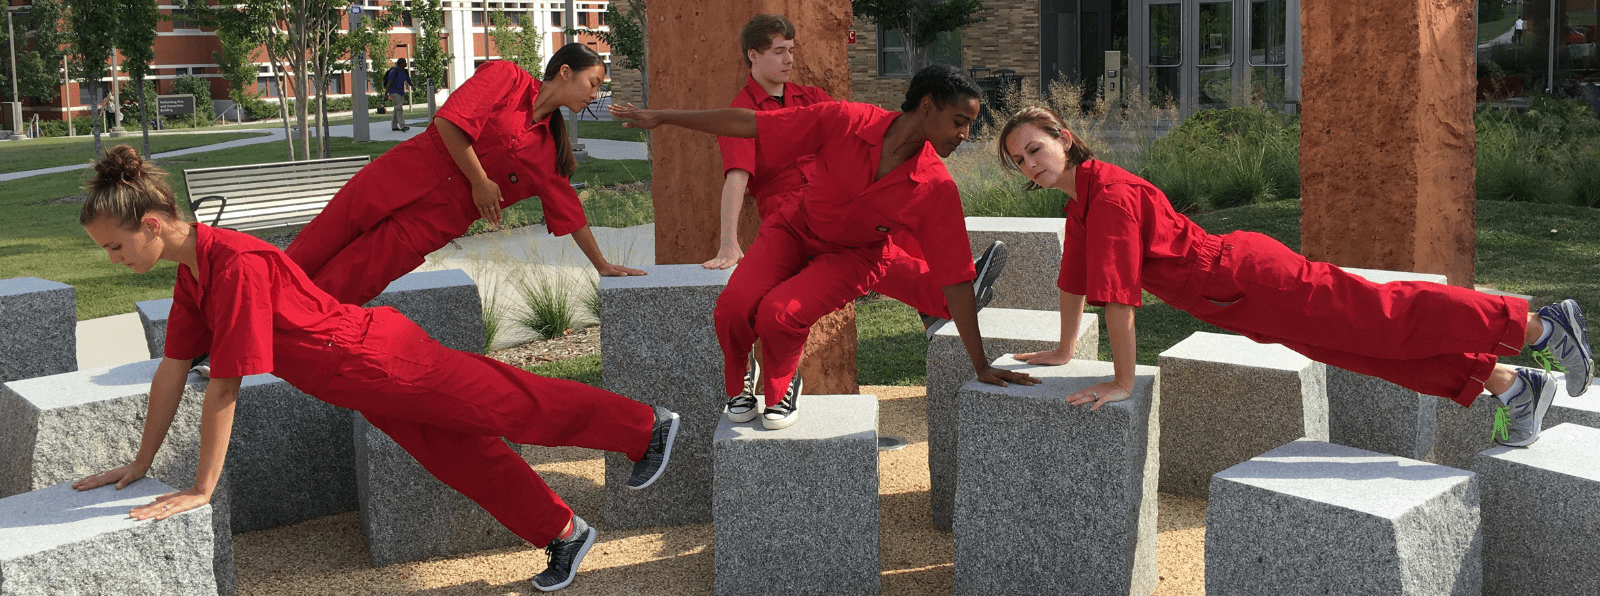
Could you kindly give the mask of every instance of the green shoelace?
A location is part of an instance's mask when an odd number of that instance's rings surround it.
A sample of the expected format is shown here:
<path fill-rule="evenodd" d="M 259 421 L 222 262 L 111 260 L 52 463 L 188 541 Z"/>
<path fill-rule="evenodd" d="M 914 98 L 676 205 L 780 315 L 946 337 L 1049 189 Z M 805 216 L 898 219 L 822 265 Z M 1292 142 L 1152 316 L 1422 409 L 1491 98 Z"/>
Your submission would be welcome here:
<path fill-rule="evenodd" d="M 1491 440 L 1509 440 L 1509 427 L 1510 419 L 1508 407 L 1503 403 L 1497 407 L 1491 432 Z M 1565 373 L 1564 368 L 1547 347 L 1547 348 L 1530 352 L 1530 355 L 1536 363 L 1542 367 L 1547 375 L 1552 369 Z"/>

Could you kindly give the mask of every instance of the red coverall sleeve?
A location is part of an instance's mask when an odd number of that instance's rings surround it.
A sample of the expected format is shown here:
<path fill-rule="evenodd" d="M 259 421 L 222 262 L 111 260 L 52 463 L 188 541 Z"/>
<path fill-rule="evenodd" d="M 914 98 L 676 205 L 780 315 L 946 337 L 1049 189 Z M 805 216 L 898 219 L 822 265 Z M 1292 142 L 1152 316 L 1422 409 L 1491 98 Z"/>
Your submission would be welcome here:
<path fill-rule="evenodd" d="M 1086 301 L 1093 306 L 1103 306 L 1107 303 L 1118 303 L 1137 307 L 1143 305 L 1140 280 L 1143 251 L 1140 223 L 1131 207 L 1131 189 L 1124 185 L 1115 185 L 1107 188 L 1095 203 L 1089 206 L 1085 224 L 1085 261 Z"/>
<path fill-rule="evenodd" d="M 588 225 L 579 197 L 568 181 L 558 176 L 553 176 L 546 180 L 545 189 L 539 195 L 547 229 L 554 236 L 563 236 L 574 232 Z"/>
<path fill-rule="evenodd" d="M 723 162 L 723 171 L 724 177 L 730 170 L 739 169 L 754 174 L 756 167 L 756 139 L 734 137 L 718 136 L 717 139 Z M 729 105 L 733 108 L 756 109 L 745 93 L 740 92 Z"/>
<path fill-rule="evenodd" d="M 245 253 L 218 268 L 207 289 L 210 302 L 210 326 L 214 336 L 210 361 L 212 378 L 230 378 L 271 372 L 273 360 L 273 322 L 272 275 L 265 260 L 258 256 Z"/>
<path fill-rule="evenodd" d="M 173 302 L 169 314 L 163 351 L 163 356 L 180 360 L 191 360 L 208 351 L 211 345 L 212 334 L 199 309 L 195 295 L 183 283 L 177 283 L 174 288 Z M 181 267 L 178 275 L 190 275 Z"/>
<path fill-rule="evenodd" d="M 804 156 L 818 153 L 827 135 L 848 135 L 849 119 L 840 102 L 829 102 L 818 104 L 757 113 L 758 135 L 768 141 L 762 144 L 762 152 L 757 155 L 757 167 L 765 169 L 784 165 L 795 161 Z"/>
<path fill-rule="evenodd" d="M 970 250 L 970 244 L 958 189 L 953 181 L 947 179 L 934 182 L 927 204 L 928 210 L 917 228 L 913 233 L 928 265 L 932 284 L 941 287 L 975 279 L 976 272 Z"/>
<path fill-rule="evenodd" d="M 514 84 L 517 67 L 508 61 L 495 60 L 485 63 L 453 92 L 435 115 L 453 123 L 475 142 L 491 119 L 497 105 L 503 102 L 510 91 L 518 87 Z"/>

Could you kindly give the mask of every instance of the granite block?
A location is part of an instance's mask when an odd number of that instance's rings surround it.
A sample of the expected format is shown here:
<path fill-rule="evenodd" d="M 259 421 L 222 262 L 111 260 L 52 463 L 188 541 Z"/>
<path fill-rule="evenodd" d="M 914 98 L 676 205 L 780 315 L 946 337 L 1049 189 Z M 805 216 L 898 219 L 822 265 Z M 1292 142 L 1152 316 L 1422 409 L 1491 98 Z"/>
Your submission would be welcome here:
<path fill-rule="evenodd" d="M 437 479 L 399 445 L 357 413 L 354 417 L 355 474 L 361 522 L 372 566 L 377 566 L 480 551 L 525 543 L 476 503 Z"/>
<path fill-rule="evenodd" d="M 213 570 L 212 506 L 206 506 L 179 513 L 159 522 L 131 520 L 128 511 L 175 489 L 148 477 L 117 491 L 113 485 L 79 492 L 66 483 L 0 499 L 0 596 L 100 594 L 167 596 L 216 594 L 217 582 Z"/>
<path fill-rule="evenodd" d="M 929 444 L 928 463 L 932 481 L 931 500 L 934 525 L 941 530 L 950 530 L 956 482 L 956 460 L 958 432 L 956 393 L 961 386 L 975 378 L 971 362 L 954 324 L 946 324 L 939 329 L 929 344 L 926 362 L 927 415 Z M 978 311 L 979 326 L 983 336 L 986 355 L 990 361 L 1005 354 L 1018 354 L 1055 349 L 1060 342 L 1060 313 L 1055 310 L 1044 311 L 997 308 L 991 306 Z M 1097 360 L 1099 344 L 1098 316 L 1092 313 L 1083 313 L 1073 355 L 1078 360 Z M 975 218 L 980 219 L 1014 219 L 1010 218 Z"/>
<path fill-rule="evenodd" d="M 77 370 L 75 289 L 69 285 L 33 277 L 20 277 L 0 280 L 0 382 L 48 376 Z"/>
<path fill-rule="evenodd" d="M 954 501 L 955 593 L 962 595 L 1150 595 L 1158 582 L 1156 559 L 1156 478 L 1160 459 L 1156 448 L 1162 385 L 1155 367 L 1137 366 L 1133 396 L 1091 412 L 1088 406 L 1070 406 L 1064 399 L 1077 390 L 1114 378 L 1111 362 L 1081 361 L 1050 367 L 1025 365 L 1007 356 L 996 361 L 995 367 L 1026 372 L 1042 380 L 1041 384 L 1000 387 L 971 380 L 958 393 L 961 423 L 957 459 L 958 482 Z"/>
<path fill-rule="evenodd" d="M 1059 311 L 1059 291 L 1056 286 L 1063 249 L 1065 221 L 1062 217 L 966 217 L 966 225 L 974 260 L 996 240 L 1004 242 L 1008 249 L 1007 267 L 994 285 L 995 297 L 988 307 L 1051 311 Z"/>
<path fill-rule="evenodd" d="M 1564 423 L 1568 423 L 1600 429 L 1600 381 L 1593 382 L 1585 394 L 1575 397 L 1569 396 L 1565 385 L 1565 374 L 1556 373 L 1558 381 L 1554 400 L 1543 421 L 1543 428 L 1548 429 Z"/>
<path fill-rule="evenodd" d="M 1525 448 L 1494 447 L 1474 457 L 1471 468 L 1482 480 L 1482 501 L 1484 594 L 1600 594 L 1600 466 L 1595 465 L 1596 454 L 1600 454 L 1600 429 L 1572 424 L 1563 424 L 1543 431 L 1538 441 Z"/>
<path fill-rule="evenodd" d="M 1468 409 L 1448 399 L 1434 397 L 1437 420 L 1436 438 L 1426 458 L 1427 462 L 1463 469 L 1470 468 L 1475 456 L 1481 452 L 1498 446 L 1491 437 L 1494 413 L 1501 402 L 1489 393 L 1483 391 Z M 1600 381 L 1590 387 L 1590 391 L 1579 397 L 1568 396 L 1565 384 L 1565 374 L 1552 373 L 1556 381 L 1555 398 L 1545 417 L 1542 427 L 1547 430 L 1564 422 L 1600 429 L 1600 403 L 1595 402 L 1596 388 L 1600 388 Z"/>
<path fill-rule="evenodd" d="M 1319 440 L 1328 439 L 1328 404 L 1325 389 L 1326 367 L 1280 345 L 1259 344 L 1241 336 L 1198 332 L 1159 355 L 1165 400 L 1160 437 L 1162 456 L 1160 491 L 1206 498 L 1212 474 L 1250 459 L 1284 443 L 1303 437 Z"/>
<path fill-rule="evenodd" d="M 368 303 L 367 307 L 389 306 L 394 308 L 425 330 L 432 338 L 451 349 L 481 354 L 485 351 L 485 332 L 482 319 L 481 299 L 475 282 L 462 270 L 451 269 L 437 271 L 409 273 L 392 282 L 383 293 Z"/>
<path fill-rule="evenodd" d="M 164 355 L 164 346 L 166 334 L 166 327 L 172 304 L 172 298 L 137 302 L 135 306 L 145 333 L 146 343 L 151 359 L 161 359 Z"/>
<path fill-rule="evenodd" d="M 622 454 L 606 453 L 606 494 L 603 514 L 606 530 L 711 522 L 713 473 L 712 440 L 725 399 L 722 355 L 715 332 L 713 318 L 714 305 L 732 270 L 709 270 L 693 264 L 642 266 L 650 274 L 637 277 L 603 277 L 600 281 L 601 323 L 607 331 L 601 335 L 602 385 L 608 390 L 647 404 L 665 407 L 681 415 L 681 424 L 672 459 L 672 470 L 643 492 L 624 488 L 633 464 Z"/>
<path fill-rule="evenodd" d="M 714 468 L 715 593 L 722 596 L 753 594 L 837 596 L 880 593 L 879 495 L 877 437 L 878 405 L 874 395 L 806 395 L 799 400 L 802 415 L 791 428 L 766 431 L 758 421 L 736 424 L 721 418 L 713 438 Z M 782 515 L 774 515 L 762 504 L 783 503 Z"/>
<path fill-rule="evenodd" d="M 1479 482 L 1476 474 L 1414 460 L 1302 438 L 1218 473 L 1212 480 L 1206 526 L 1206 594 L 1221 596 L 1236 594 L 1434 595 L 1477 595 L 1482 587 L 1481 554 L 1484 536 L 1479 523 Z"/>
<path fill-rule="evenodd" d="M 1413 459 L 1423 459 L 1432 445 L 1436 429 L 1436 398 L 1403 388 L 1390 382 L 1327 365 L 1328 426 L 1329 442 Z M 1379 284 L 1397 281 L 1417 281 L 1444 284 L 1447 280 L 1445 275 L 1353 268 L 1345 267 L 1344 271 Z"/>
<path fill-rule="evenodd" d="M 159 361 L 149 361 L 11 382 L 0 385 L 0 451 L 0 496 L 11 496 L 80 479 L 130 463 L 137 456 L 148 406 L 150 381 Z M 173 423 L 147 475 L 169 486 L 192 487 L 199 458 L 200 417 L 205 381 L 191 374 Z M 214 576 L 218 593 L 233 594 L 235 586 L 230 520 L 231 498 L 229 466 L 225 466 L 212 500 Z"/>
<path fill-rule="evenodd" d="M 247 376 L 242 380 L 227 460 L 232 494 L 230 514 L 232 532 L 236 534 L 283 526 L 357 509 L 352 413 L 311 397 L 271 374 Z"/>

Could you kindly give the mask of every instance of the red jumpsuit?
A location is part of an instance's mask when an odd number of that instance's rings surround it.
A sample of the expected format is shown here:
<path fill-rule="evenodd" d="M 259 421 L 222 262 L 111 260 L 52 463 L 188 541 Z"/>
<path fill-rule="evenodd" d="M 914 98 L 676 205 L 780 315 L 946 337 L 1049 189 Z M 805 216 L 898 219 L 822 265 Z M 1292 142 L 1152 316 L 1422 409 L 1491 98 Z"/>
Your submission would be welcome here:
<path fill-rule="evenodd" d="M 780 401 L 795 370 L 812 323 L 871 290 L 898 299 L 922 312 L 949 318 L 942 287 L 975 279 L 959 192 L 931 144 L 882 178 L 875 180 L 886 130 L 899 114 L 866 104 L 829 102 L 814 105 L 757 113 L 759 136 L 783 141 L 762 146 L 757 167 L 764 169 L 816 155 L 804 194 L 780 206 L 763 224 L 754 242 L 717 301 L 714 318 L 724 356 L 727 394 L 736 396 L 742 389 L 747 357 L 758 336 L 762 341 L 762 361 L 768 378 L 765 393 L 768 406 Z"/>
<path fill-rule="evenodd" d="M 803 194 L 806 179 L 803 172 L 809 170 L 816 158 L 808 155 L 791 162 L 774 164 L 772 168 L 757 168 L 757 155 L 762 149 L 761 139 L 718 136 L 718 142 L 724 164 L 724 175 L 736 169 L 752 173 L 747 189 L 754 198 L 757 206 L 759 219 L 764 221 L 783 203 Z M 783 100 L 771 96 L 751 77 L 744 88 L 732 100 L 730 107 L 764 111 L 778 110 L 787 107 L 801 107 L 835 100 L 820 88 L 786 82 Z M 784 142 L 770 139 L 766 143 Z"/>
<path fill-rule="evenodd" d="M 1057 287 L 1099 307 L 1108 302 L 1140 306 L 1142 289 L 1201 320 L 1259 342 L 1281 344 L 1312 359 L 1470 406 L 1479 394 L 1498 357 L 1518 354 L 1523 343 L 1528 307 L 1526 300 L 1427 282 L 1397 281 L 1378 285 L 1328 263 L 1309 261 L 1268 236 L 1244 231 L 1214 236 L 1174 210 L 1162 192 L 1147 182 L 1114 165 L 1091 159 L 1078 167 L 1076 177 L 1077 198 L 1068 202 L 1064 250 Z"/>
<path fill-rule="evenodd" d="M 430 128 L 384 153 L 349 180 L 312 222 L 305 226 L 286 251 L 316 284 L 342 303 L 362 305 L 381 293 L 390 283 L 424 263 L 425 256 L 464 234 L 479 215 L 472 199 L 471 184 L 447 150 L 436 127 Z M 557 236 L 569 234 L 587 225 L 580 201 L 568 180 L 557 173 L 556 141 L 551 135 L 548 118 L 533 123 L 532 110 L 541 83 L 510 62 L 491 61 L 484 64 L 454 92 L 437 114 L 465 132 L 487 175 L 502 189 L 501 209 L 538 194 L 549 232 Z"/>
<path fill-rule="evenodd" d="M 317 287 L 281 251 L 252 236 L 193 223 L 197 241 L 198 271 L 179 265 L 164 355 L 184 361 L 209 351 L 212 379 L 271 373 L 312 396 L 339 407 L 360 411 L 371 424 L 383 431 L 441 481 L 478 503 L 511 531 L 535 546 L 544 546 L 563 530 L 572 513 L 522 458 L 501 440 L 548 446 L 575 446 L 619 452 L 636 461 L 644 455 L 650 441 L 655 412 L 650 406 L 581 383 L 540 377 L 480 355 L 447 349 L 391 307 L 365 309 L 338 302 Z"/>

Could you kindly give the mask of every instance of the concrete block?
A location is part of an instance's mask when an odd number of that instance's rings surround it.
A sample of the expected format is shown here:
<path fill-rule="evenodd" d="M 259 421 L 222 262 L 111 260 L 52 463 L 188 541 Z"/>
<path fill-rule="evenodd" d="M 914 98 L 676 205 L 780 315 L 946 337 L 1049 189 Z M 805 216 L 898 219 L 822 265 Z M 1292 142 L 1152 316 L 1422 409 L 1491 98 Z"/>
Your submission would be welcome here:
<path fill-rule="evenodd" d="M 0 385 L 0 449 L 0 496 L 11 496 L 80 479 L 133 462 L 140 444 L 148 402 L 150 380 L 159 361 L 148 361 L 11 382 Z M 173 422 L 147 476 L 170 486 L 192 487 L 199 455 L 200 417 L 205 382 L 192 374 Z M 233 594 L 235 587 L 230 521 L 230 461 L 213 495 L 212 506 L 214 576 L 218 593 Z M 241 407 L 247 402 L 241 395 Z"/>
<path fill-rule="evenodd" d="M 1436 398 L 1403 388 L 1390 382 L 1327 365 L 1328 426 L 1329 442 L 1413 459 L 1424 459 L 1432 443 L 1436 430 Z M 1447 282 L 1445 275 L 1354 268 L 1342 268 L 1347 272 L 1379 284 L 1395 281 L 1421 281 L 1443 284 Z"/>
<path fill-rule="evenodd" d="M 470 499 L 438 480 L 401 447 L 357 412 L 354 417 L 355 475 L 362 527 L 373 567 L 479 551 L 525 543 Z M 512 445 L 522 453 L 524 448 Z"/>
<path fill-rule="evenodd" d="M 1007 267 L 994 286 L 996 294 L 989 307 L 1052 311 L 1059 311 L 1059 291 L 1056 286 L 1063 249 L 1065 221 L 1062 217 L 966 217 L 966 226 L 975 260 L 995 240 L 1003 241 L 1008 247 Z"/>
<path fill-rule="evenodd" d="M 1437 435 L 1425 461 L 1468 470 L 1479 452 L 1498 447 L 1491 436 L 1494 413 L 1501 401 L 1484 391 L 1476 399 L 1470 408 L 1464 408 L 1451 400 L 1436 397 Z M 1565 385 L 1565 375 L 1556 371 L 1555 398 L 1543 421 L 1543 429 L 1549 429 L 1564 423 L 1568 423 L 1600 429 L 1600 404 L 1595 399 L 1596 389 L 1600 389 L 1600 380 L 1590 387 L 1589 392 L 1576 398 L 1568 395 Z"/>
<path fill-rule="evenodd" d="M 1565 375 L 1557 373 L 1558 384 L 1555 398 L 1543 422 L 1543 429 L 1549 429 L 1564 423 L 1568 423 L 1600 429 L 1600 398 L 1600 381 L 1594 382 L 1585 394 L 1578 397 L 1569 397 L 1565 384 Z"/>
<path fill-rule="evenodd" d="M 961 421 L 953 524 L 956 595 L 1024 594 L 1148 596 L 1158 583 L 1156 560 L 1156 480 L 1159 458 L 1157 449 L 1161 382 L 1154 367 L 1137 366 L 1133 396 L 1091 412 L 1088 406 L 1069 406 L 1064 399 L 1077 390 L 1114 378 L 1111 362 L 1077 361 L 1061 366 L 1042 367 L 1023 364 L 1007 356 L 995 361 L 998 368 L 1024 371 L 1044 381 L 1037 385 L 992 386 L 973 380 L 962 387 L 958 395 Z"/>
<path fill-rule="evenodd" d="M 1471 469 L 1480 476 L 1482 484 L 1483 564 L 1484 594 L 1600 594 L 1600 468 L 1593 463 L 1600 450 L 1600 429 L 1572 424 L 1563 424 L 1543 431 L 1538 441 L 1525 448 L 1494 447 L 1475 456 Z"/>
<path fill-rule="evenodd" d="M 926 370 L 927 410 L 929 445 L 928 463 L 932 482 L 931 498 L 933 523 L 939 529 L 950 530 L 953 501 L 956 488 L 956 459 L 959 423 L 956 395 L 959 388 L 975 378 L 971 362 L 954 324 L 945 324 L 935 335 L 928 347 Z M 979 311 L 978 316 L 986 353 L 990 361 L 1005 354 L 1020 354 L 1057 348 L 1060 340 L 1060 313 L 1055 310 L 1016 310 L 990 306 Z M 1083 313 L 1073 355 L 1078 360 L 1098 360 L 1098 316 L 1092 313 Z M 1036 219 L 1032 218 L 967 218 L 972 219 Z"/>
<path fill-rule="evenodd" d="M 1319 440 L 1328 439 L 1327 399 L 1325 389 L 1326 367 L 1280 345 L 1259 344 L 1241 336 L 1198 332 L 1159 355 L 1166 409 L 1161 416 L 1160 444 L 1163 455 L 1160 476 L 1160 491 L 1206 498 L 1212 475 L 1287 442 L 1304 437 Z"/>
<path fill-rule="evenodd" d="M 800 401 L 802 416 L 791 428 L 765 431 L 757 420 L 737 425 L 720 419 L 713 439 L 714 465 L 715 592 L 721 596 L 753 594 L 836 596 L 880 593 L 879 495 L 877 437 L 878 405 L 874 395 L 805 395 Z M 783 503 L 783 516 L 770 515 L 765 504 Z"/>
<path fill-rule="evenodd" d="M 77 370 L 75 289 L 69 285 L 33 277 L 19 277 L 0 281 L 0 382 L 48 376 Z"/>
<path fill-rule="evenodd" d="M 606 494 L 603 514 L 607 530 L 711 522 L 713 475 L 712 439 L 721 416 L 720 410 L 725 398 L 722 354 L 714 331 L 713 314 L 714 305 L 732 270 L 707 270 L 697 264 L 642 266 L 650 275 L 637 277 L 604 277 L 600 279 L 601 320 L 606 330 L 601 337 L 603 386 L 608 390 L 639 401 L 668 408 L 682 416 L 670 471 L 644 492 L 624 488 L 633 464 L 620 454 L 606 453 Z"/>
<path fill-rule="evenodd" d="M 1473 473 L 1403 458 L 1302 438 L 1219 473 L 1212 479 L 1206 529 L 1206 594 L 1221 596 L 1235 594 L 1434 595 L 1479 595 L 1483 580 L 1480 556 L 1484 537 L 1479 524 L 1479 480 Z"/>
<path fill-rule="evenodd" d="M 232 532 L 237 534 L 282 526 L 357 509 L 354 442 L 352 436 L 352 412 L 313 398 L 273 375 L 253 375 L 244 378 L 235 411 L 234 427 L 227 460 L 232 493 L 230 516 Z"/>
<path fill-rule="evenodd" d="M 0 500 L 0 596 L 92 594 L 171 596 L 181 595 L 204 596 L 217 593 L 217 582 L 213 570 L 212 507 L 206 506 L 177 514 L 159 522 L 128 519 L 128 511 L 175 489 L 148 477 L 117 491 L 113 485 L 80 492 L 64 483 Z"/>
<path fill-rule="evenodd" d="M 166 327 L 170 314 L 170 310 L 173 302 L 171 298 L 138 302 L 135 306 L 145 333 L 146 343 L 151 359 L 161 359 L 164 355 L 164 345 L 166 334 Z"/>
<path fill-rule="evenodd" d="M 390 306 L 422 327 L 432 338 L 451 349 L 482 354 L 485 350 L 485 334 L 482 318 L 481 299 L 475 282 L 462 270 L 450 269 L 437 271 L 409 273 L 392 282 L 385 291 L 365 306 L 369 307 Z"/>

